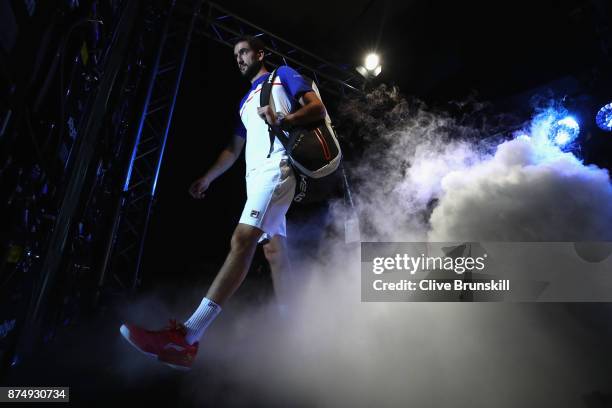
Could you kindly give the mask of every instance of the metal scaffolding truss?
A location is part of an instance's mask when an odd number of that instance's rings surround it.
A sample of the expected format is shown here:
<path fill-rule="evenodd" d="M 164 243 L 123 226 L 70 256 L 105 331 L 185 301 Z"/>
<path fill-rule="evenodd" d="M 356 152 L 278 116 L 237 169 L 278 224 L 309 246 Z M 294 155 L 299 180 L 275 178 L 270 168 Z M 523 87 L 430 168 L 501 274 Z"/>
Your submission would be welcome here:
<path fill-rule="evenodd" d="M 145 239 L 154 202 L 157 183 L 169 130 L 194 26 L 203 0 L 177 0 L 170 3 L 165 23 L 160 34 L 157 51 L 151 65 L 148 85 L 136 129 L 136 133 L 124 181 L 122 194 L 113 227 L 113 246 L 109 257 L 103 269 L 112 271 L 110 285 L 130 290 L 138 286 L 140 278 L 140 269 Z M 154 23 L 150 29 L 154 31 L 156 27 Z M 101 281 L 106 280 L 104 272 Z"/>
<path fill-rule="evenodd" d="M 268 54 L 266 58 L 267 62 L 273 66 L 290 65 L 300 73 L 313 79 L 317 84 L 318 88 L 339 97 L 361 93 L 365 79 L 349 66 L 345 66 L 331 63 L 259 27 L 211 2 L 207 2 L 207 14 L 199 18 L 204 23 L 196 28 L 196 33 L 200 34 L 226 45 L 233 47 L 235 40 L 241 36 L 248 35 L 261 38 L 267 45 Z"/>

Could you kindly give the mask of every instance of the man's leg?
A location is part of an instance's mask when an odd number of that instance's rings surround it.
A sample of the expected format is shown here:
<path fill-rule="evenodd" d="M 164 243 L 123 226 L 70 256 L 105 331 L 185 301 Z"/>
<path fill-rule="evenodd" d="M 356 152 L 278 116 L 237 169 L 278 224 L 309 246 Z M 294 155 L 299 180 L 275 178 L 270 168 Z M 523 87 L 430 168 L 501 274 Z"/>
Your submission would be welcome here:
<path fill-rule="evenodd" d="M 205 297 L 192 315 L 184 324 L 187 330 L 186 341 L 192 344 L 200 340 L 205 331 L 221 310 L 221 306 L 229 299 L 242 283 L 248 272 L 259 239 L 263 232 L 258 228 L 245 224 L 239 223 L 234 231 L 231 240 L 231 246 L 230 251 L 224 263 L 215 278 Z"/>
<path fill-rule="evenodd" d="M 292 287 L 291 266 L 288 254 L 287 242 L 285 237 L 280 235 L 274 235 L 263 247 L 264 254 L 270 266 L 274 290 L 277 298 L 281 305 L 286 305 L 292 291 Z"/>
<path fill-rule="evenodd" d="M 120 331 L 123 337 L 131 344 L 142 352 L 174 368 L 187 369 L 191 367 L 198 350 L 198 342 L 207 328 L 221 310 L 220 304 L 224 304 L 240 285 L 248 272 L 258 241 L 263 232 L 259 229 L 245 224 L 238 224 L 232 236 L 230 251 L 207 294 L 191 317 L 182 325 L 173 320 L 168 328 L 155 331 L 144 329 L 132 324 L 127 323 L 121 326 Z"/>
<path fill-rule="evenodd" d="M 219 271 L 207 293 L 206 297 L 219 305 L 223 305 L 227 301 L 240 285 L 246 276 L 253 258 L 256 248 L 259 239 L 263 233 L 260 229 L 246 224 L 238 224 L 231 238 L 231 249 L 223 265 Z"/>

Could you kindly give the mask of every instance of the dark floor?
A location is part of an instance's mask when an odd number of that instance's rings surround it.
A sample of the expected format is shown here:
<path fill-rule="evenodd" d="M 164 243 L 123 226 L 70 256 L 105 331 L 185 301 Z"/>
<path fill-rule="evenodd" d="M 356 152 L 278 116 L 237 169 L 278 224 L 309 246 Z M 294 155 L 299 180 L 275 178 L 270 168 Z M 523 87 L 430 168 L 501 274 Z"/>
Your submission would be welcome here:
<path fill-rule="evenodd" d="M 159 287 L 151 288 L 130 299 L 117 300 L 103 312 L 83 320 L 77 325 L 61 329 L 54 340 L 11 370 L 5 378 L 4 385 L 27 386 L 70 386 L 71 406 L 93 407 L 135 403 L 141 406 L 201 407 L 250 406 L 254 407 L 321 406 L 301 399 L 288 401 L 284 398 L 270 402 L 270 395 L 260 395 L 257 389 L 247 389 L 243 382 L 233 382 L 230 375 L 218 375 L 228 371 L 225 365 L 214 358 L 203 347 L 198 357 L 197 370 L 186 372 L 176 371 L 134 351 L 119 335 L 118 329 L 124 320 L 133 319 L 150 326 L 163 324 L 163 318 L 170 314 L 187 312 L 191 304 L 197 301 L 198 288 L 187 295 L 173 284 L 167 283 L 162 291 Z M 598 344 L 612 344 L 612 324 L 608 324 L 611 308 L 596 304 L 567 304 L 568 314 L 574 317 L 576 323 L 591 333 L 591 338 Z M 251 278 L 241 290 L 240 294 L 217 324 L 221 326 L 231 324 L 232 318 L 251 305 L 270 300 L 269 284 L 264 280 Z M 601 408 L 612 407 L 612 373 L 610 373 L 610 388 L 593 390 L 581 396 L 585 408 Z M 601 370 L 612 358 L 612 347 L 610 353 L 602 356 L 601 366 L 593 369 Z M 230 364 L 240 364 L 239 360 Z"/>
<path fill-rule="evenodd" d="M 225 384 L 217 379 L 206 381 L 206 401 L 202 401 L 202 389 L 192 387 L 200 381 L 194 378 L 194 371 L 188 372 L 177 371 L 135 351 L 119 334 L 119 328 L 124 321 L 129 320 L 150 328 L 160 328 L 164 326 L 167 318 L 182 318 L 177 314 L 186 314 L 190 304 L 197 305 L 199 294 L 198 286 L 206 287 L 209 282 L 200 282 L 188 291 L 181 283 L 162 281 L 130 298 L 117 298 L 95 313 L 81 318 L 79 322 L 59 329 L 54 339 L 47 344 L 39 346 L 35 352 L 4 374 L 2 384 L 9 386 L 70 386 L 70 405 L 79 407 L 108 406 L 120 403 L 136 403 L 140 406 L 169 406 L 173 407 L 206 406 L 270 406 L 269 402 L 258 401 L 229 383 Z M 233 312 L 257 303 L 271 301 L 271 286 L 269 280 L 252 272 L 233 305 L 228 307 L 230 317 L 219 325 L 230 324 Z M 196 375 L 206 374 L 212 377 L 215 371 L 225 369 L 213 361 L 212 366 L 204 369 L 207 358 L 206 351 L 201 349 L 198 356 L 200 367 Z"/>

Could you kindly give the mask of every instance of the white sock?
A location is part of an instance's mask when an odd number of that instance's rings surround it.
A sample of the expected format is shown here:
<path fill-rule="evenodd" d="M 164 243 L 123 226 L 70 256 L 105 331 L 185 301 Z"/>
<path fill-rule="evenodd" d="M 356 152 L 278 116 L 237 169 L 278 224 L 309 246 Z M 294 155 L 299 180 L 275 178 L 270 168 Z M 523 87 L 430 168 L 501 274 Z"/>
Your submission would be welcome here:
<path fill-rule="evenodd" d="M 186 340 L 190 345 L 200 340 L 206 329 L 221 311 L 221 307 L 217 304 L 209 299 L 204 297 L 200 305 L 193 314 L 184 324 L 187 329 Z"/>

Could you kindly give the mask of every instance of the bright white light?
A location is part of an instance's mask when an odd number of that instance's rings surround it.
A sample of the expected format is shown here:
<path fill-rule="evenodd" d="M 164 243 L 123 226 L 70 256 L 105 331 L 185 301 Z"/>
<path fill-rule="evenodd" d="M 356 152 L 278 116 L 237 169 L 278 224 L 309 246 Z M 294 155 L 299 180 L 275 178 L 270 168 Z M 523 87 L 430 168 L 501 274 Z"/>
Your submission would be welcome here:
<path fill-rule="evenodd" d="M 580 131 L 580 127 L 576 120 L 572 116 L 568 116 L 561 119 L 556 122 L 551 129 L 550 139 L 558 146 L 561 147 L 571 146 L 571 144 L 578 136 Z"/>
<path fill-rule="evenodd" d="M 571 138 L 570 134 L 566 131 L 558 131 L 554 139 L 555 144 L 560 145 L 558 146 L 563 146 L 568 143 L 571 139 Z"/>
<path fill-rule="evenodd" d="M 368 71 L 362 66 L 358 66 L 356 69 L 361 75 L 367 78 L 368 76 Z"/>
<path fill-rule="evenodd" d="M 566 126 L 573 129 L 578 130 L 579 130 L 579 126 L 575 119 L 571 117 L 568 116 L 558 121 L 558 125 Z"/>
<path fill-rule="evenodd" d="M 367 70 L 372 71 L 376 69 L 379 65 L 380 60 L 378 55 L 374 53 L 371 53 L 366 56 L 364 65 Z"/>

